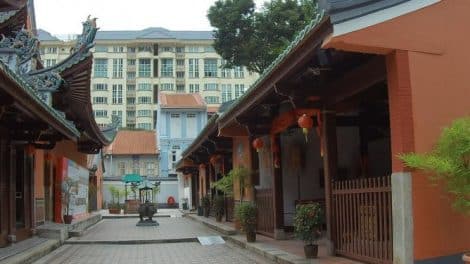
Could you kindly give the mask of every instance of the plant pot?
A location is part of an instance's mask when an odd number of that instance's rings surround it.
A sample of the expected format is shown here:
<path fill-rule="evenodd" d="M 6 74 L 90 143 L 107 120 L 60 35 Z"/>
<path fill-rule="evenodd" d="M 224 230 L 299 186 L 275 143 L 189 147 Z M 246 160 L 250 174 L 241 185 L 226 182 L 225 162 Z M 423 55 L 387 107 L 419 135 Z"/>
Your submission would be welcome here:
<path fill-rule="evenodd" d="M 306 258 L 316 258 L 318 255 L 318 245 L 305 245 L 304 247 L 304 251 Z"/>
<path fill-rule="evenodd" d="M 63 218 L 65 224 L 71 224 L 73 217 L 72 215 L 64 215 Z"/>
<path fill-rule="evenodd" d="M 119 208 L 109 208 L 109 214 L 119 214 L 121 213 L 121 209 Z"/>
<path fill-rule="evenodd" d="M 465 264 L 470 264 L 470 252 L 467 252 L 463 254 L 462 259 L 464 263 Z"/>
<path fill-rule="evenodd" d="M 199 216 L 203 216 L 203 210 L 204 212 L 203 207 L 199 206 L 197 209 L 197 215 Z"/>
<path fill-rule="evenodd" d="M 187 203 L 184 203 L 182 204 L 183 210 L 188 210 L 188 204 Z"/>
<path fill-rule="evenodd" d="M 252 231 L 246 233 L 247 242 L 251 243 L 256 241 L 256 232 Z"/>
<path fill-rule="evenodd" d="M 203 209 L 204 217 L 209 217 L 210 210 L 211 209 L 206 207 Z"/>

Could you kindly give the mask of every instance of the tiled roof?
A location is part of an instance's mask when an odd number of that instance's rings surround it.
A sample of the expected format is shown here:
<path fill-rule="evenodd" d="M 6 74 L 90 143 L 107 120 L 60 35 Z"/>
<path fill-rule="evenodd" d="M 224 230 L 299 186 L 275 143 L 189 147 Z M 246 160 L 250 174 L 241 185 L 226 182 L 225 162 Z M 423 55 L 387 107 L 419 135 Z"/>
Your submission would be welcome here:
<path fill-rule="evenodd" d="M 172 31 L 164 28 L 158 27 L 151 27 L 141 30 L 134 30 L 112 31 L 98 31 L 96 35 L 95 40 L 124 40 L 147 39 L 166 39 L 189 40 L 214 40 L 213 31 Z M 38 32 L 38 36 L 39 40 L 51 41 L 58 40 L 45 30 L 39 29 Z"/>
<path fill-rule="evenodd" d="M 38 29 L 37 31 L 38 39 L 41 41 L 59 41 L 59 39 L 53 36 L 53 35 L 46 31 L 41 29 Z"/>
<path fill-rule="evenodd" d="M 159 95 L 159 102 L 161 108 L 187 108 L 202 109 L 206 109 L 206 104 L 200 95 L 195 93 L 185 94 L 167 94 L 163 93 Z"/>
<path fill-rule="evenodd" d="M 212 107 L 207 107 L 207 112 L 210 113 L 217 113 L 219 110 L 219 106 L 210 106 Z"/>
<path fill-rule="evenodd" d="M 141 131 L 123 130 L 118 132 L 112 144 L 111 144 L 104 149 L 105 154 L 122 155 L 154 155 L 158 154 L 156 140 L 156 131 Z"/>

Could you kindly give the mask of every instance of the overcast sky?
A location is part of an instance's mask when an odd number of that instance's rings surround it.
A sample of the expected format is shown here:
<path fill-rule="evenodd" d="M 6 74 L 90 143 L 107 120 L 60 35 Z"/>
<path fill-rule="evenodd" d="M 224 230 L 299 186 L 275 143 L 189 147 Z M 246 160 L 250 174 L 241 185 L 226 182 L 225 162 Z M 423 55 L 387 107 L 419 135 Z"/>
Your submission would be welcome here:
<path fill-rule="evenodd" d="M 81 22 L 85 20 L 88 15 L 98 18 L 97 23 L 100 30 L 140 30 L 149 27 L 163 27 L 172 30 L 212 30 L 206 15 L 209 8 L 216 0 L 105 0 L 34 0 L 37 28 L 43 29 L 55 35 L 77 34 L 81 32 Z M 255 0 L 257 6 L 264 2 L 263 0 Z"/>

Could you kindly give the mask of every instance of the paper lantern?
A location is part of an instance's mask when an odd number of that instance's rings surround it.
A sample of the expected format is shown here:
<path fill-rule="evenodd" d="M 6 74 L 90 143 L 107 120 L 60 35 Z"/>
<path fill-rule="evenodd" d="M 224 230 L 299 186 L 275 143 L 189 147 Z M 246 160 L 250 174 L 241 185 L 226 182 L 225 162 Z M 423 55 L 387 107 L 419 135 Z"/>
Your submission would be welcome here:
<path fill-rule="evenodd" d="M 313 119 L 309 116 L 305 114 L 303 114 L 298 120 L 298 124 L 301 128 L 306 140 L 307 143 L 308 141 L 308 134 L 309 130 L 313 127 Z"/>
<path fill-rule="evenodd" d="M 255 148 L 258 153 L 260 149 L 263 148 L 264 144 L 263 140 L 261 138 L 257 138 L 253 140 L 252 144 L 253 148 Z"/>

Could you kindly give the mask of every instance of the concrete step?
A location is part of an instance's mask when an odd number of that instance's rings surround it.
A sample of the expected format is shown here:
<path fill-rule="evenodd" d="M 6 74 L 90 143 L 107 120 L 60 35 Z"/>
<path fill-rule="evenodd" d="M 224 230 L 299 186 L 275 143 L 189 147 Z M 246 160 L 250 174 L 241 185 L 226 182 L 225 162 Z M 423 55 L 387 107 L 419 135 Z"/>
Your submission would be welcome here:
<path fill-rule="evenodd" d="M 0 262 L 7 264 L 28 264 L 33 262 L 48 254 L 57 248 L 61 245 L 60 241 L 55 239 L 50 239 L 35 237 L 31 238 L 1 249 L 1 250 L 6 252 L 0 252 Z"/>
<path fill-rule="evenodd" d="M 218 231 L 218 232 L 223 234 L 229 236 L 237 234 L 237 230 L 234 228 L 229 226 L 222 223 L 217 222 L 213 219 L 195 215 L 196 214 L 185 214 L 184 216 L 201 223 L 209 227 L 214 230 Z"/>

